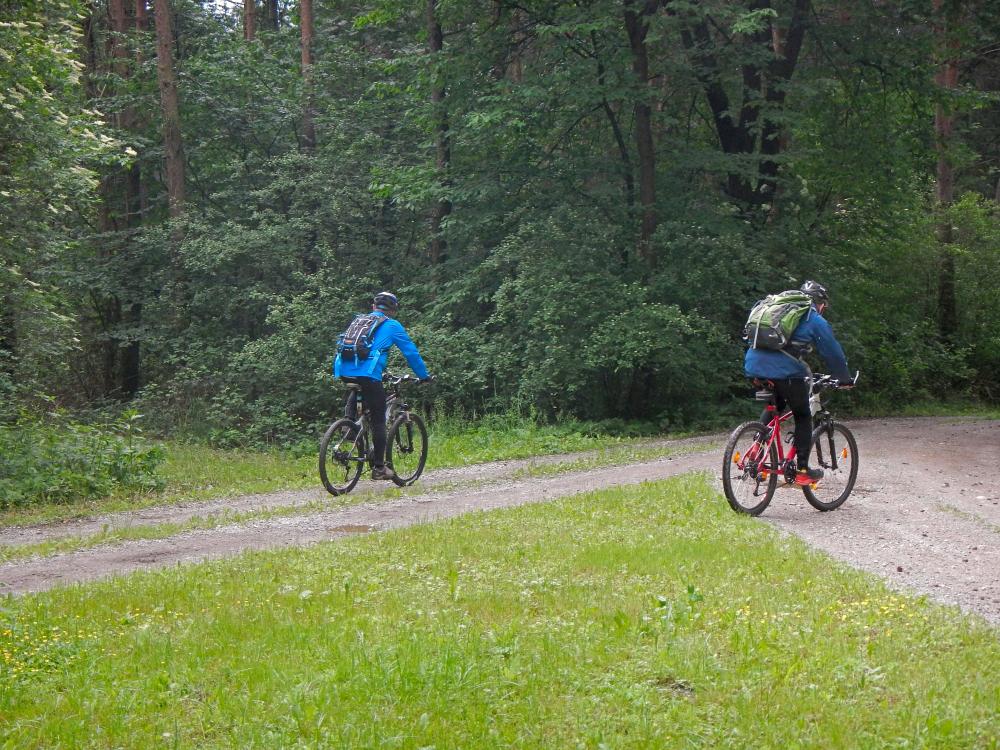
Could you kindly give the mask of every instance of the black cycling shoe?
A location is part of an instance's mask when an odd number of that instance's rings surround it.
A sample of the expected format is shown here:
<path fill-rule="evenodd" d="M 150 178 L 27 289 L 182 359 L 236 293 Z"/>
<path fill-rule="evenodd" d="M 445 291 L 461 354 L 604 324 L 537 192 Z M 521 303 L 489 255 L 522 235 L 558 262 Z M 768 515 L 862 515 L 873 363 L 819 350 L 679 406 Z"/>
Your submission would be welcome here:
<path fill-rule="evenodd" d="M 377 480 L 393 480 L 396 476 L 395 472 L 389 466 L 377 466 L 372 469 L 372 479 Z"/>

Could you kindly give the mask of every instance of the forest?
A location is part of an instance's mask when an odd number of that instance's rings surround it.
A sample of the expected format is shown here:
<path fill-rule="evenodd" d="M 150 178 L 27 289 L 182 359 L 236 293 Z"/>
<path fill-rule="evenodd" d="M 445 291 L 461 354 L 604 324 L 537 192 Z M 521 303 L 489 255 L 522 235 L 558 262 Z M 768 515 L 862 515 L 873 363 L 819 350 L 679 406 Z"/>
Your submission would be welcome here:
<path fill-rule="evenodd" d="M 329 366 L 337 335 L 381 288 L 400 295 L 400 316 L 437 379 L 428 395 L 439 412 L 472 416 L 514 410 L 539 420 L 643 420 L 664 429 L 689 426 L 747 401 L 739 333 L 751 305 L 764 295 L 816 278 L 832 292 L 829 318 L 853 368 L 864 374 L 853 408 L 886 412 L 935 401 L 997 402 L 1000 394 L 1000 4 L 989 0 L 294 0 L 13 0 L 0 6 L 0 415 L 7 436 L 58 413 L 78 424 L 142 413 L 147 433 L 193 437 L 220 445 L 286 443 L 309 438 L 339 405 Z"/>

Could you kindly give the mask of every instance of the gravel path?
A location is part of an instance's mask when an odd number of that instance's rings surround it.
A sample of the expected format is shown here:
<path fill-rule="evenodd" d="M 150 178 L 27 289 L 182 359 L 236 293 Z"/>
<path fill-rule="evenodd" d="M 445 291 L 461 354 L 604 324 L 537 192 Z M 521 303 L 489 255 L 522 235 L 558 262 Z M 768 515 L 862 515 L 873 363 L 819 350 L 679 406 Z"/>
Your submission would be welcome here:
<path fill-rule="evenodd" d="M 880 575 L 896 588 L 917 592 L 979 614 L 1000 626 L 1000 486 L 991 480 L 1000 462 L 1000 421 L 947 418 L 916 418 L 850 422 L 859 442 L 860 470 L 856 489 L 845 505 L 830 514 L 814 511 L 796 489 L 780 489 L 762 519 L 852 565 Z M 367 498 L 360 504 L 176 535 L 166 539 L 122 543 L 0 565 L 0 592 L 23 593 L 145 569 L 232 555 L 244 550 L 301 545 L 468 513 L 547 500 L 611 486 L 651 481 L 691 471 L 706 470 L 719 474 L 721 435 L 680 441 L 659 441 L 659 445 L 677 445 L 684 454 L 623 467 L 612 467 L 540 477 L 510 478 L 518 468 L 577 459 L 581 454 L 507 462 L 435 472 L 420 481 L 418 493 L 390 499 L 381 496 L 386 486 L 366 482 Z M 0 532 L 0 546 L 97 533 L 107 528 L 177 522 L 226 510 L 240 512 L 330 500 L 320 489 L 259 495 L 194 505 L 164 507 L 84 521 Z"/>

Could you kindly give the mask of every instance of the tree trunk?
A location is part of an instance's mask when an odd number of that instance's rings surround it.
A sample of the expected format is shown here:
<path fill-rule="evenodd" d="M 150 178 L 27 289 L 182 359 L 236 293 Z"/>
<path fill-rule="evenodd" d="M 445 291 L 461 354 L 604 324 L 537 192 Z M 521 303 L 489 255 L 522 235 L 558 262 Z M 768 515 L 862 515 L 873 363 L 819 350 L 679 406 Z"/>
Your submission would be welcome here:
<path fill-rule="evenodd" d="M 634 106 L 634 136 L 637 150 L 639 174 L 639 196 L 642 214 L 638 252 L 639 257 L 649 269 L 655 268 L 657 259 L 650 240 L 657 227 L 655 171 L 655 151 L 652 131 L 651 108 L 647 100 L 649 83 L 648 53 L 645 40 L 648 32 L 648 19 L 659 6 L 658 0 L 647 0 L 640 6 L 633 0 L 625 0 L 624 20 L 632 54 L 632 68 L 639 88 Z"/>
<path fill-rule="evenodd" d="M 185 199 L 185 169 L 180 124 L 177 83 L 173 65 L 173 52 L 174 38 L 170 0 L 154 0 L 154 9 L 157 40 L 157 72 L 163 122 L 162 130 L 164 143 L 166 170 L 166 181 L 169 204 L 169 214 L 173 219 L 182 215 Z"/>
<path fill-rule="evenodd" d="M 939 101 L 936 108 L 935 117 L 936 148 L 938 153 L 936 195 L 940 217 L 937 227 L 937 238 L 941 244 L 939 278 L 939 330 L 943 338 L 952 340 L 958 329 L 955 278 L 955 261 L 950 245 L 953 241 L 952 225 L 948 210 L 954 199 L 954 170 L 951 154 L 954 118 L 949 101 Z M 960 0 L 934 0 L 933 5 L 937 18 L 934 30 L 942 63 L 936 76 L 936 82 L 943 90 L 940 96 L 947 97 L 957 88 L 958 78 L 958 43 L 954 28 Z"/>
<path fill-rule="evenodd" d="M 439 185 L 448 186 L 448 173 L 450 162 L 450 138 L 447 108 L 445 103 L 446 91 L 439 65 L 440 55 L 443 48 L 443 32 L 436 13 L 436 0 L 427 0 L 426 15 L 432 71 L 432 85 L 431 98 L 435 121 L 436 147 L 436 166 Z M 431 241 L 429 253 L 430 262 L 435 266 L 446 260 L 447 244 L 441 233 L 443 221 L 451 212 L 451 203 L 446 199 L 440 199 L 431 210 Z"/>
<path fill-rule="evenodd" d="M 268 25 L 275 31 L 279 30 L 280 22 L 278 0 L 265 0 L 266 16 Z"/>
<path fill-rule="evenodd" d="M 244 37 L 246 41 L 250 41 L 254 40 L 256 35 L 257 15 L 256 0 L 244 0 Z"/>
<path fill-rule="evenodd" d="M 770 54 L 768 62 L 747 62 L 742 69 L 742 83 L 738 117 L 722 80 L 724 69 L 715 54 L 716 44 L 713 38 L 709 19 L 690 20 L 682 26 L 681 38 L 692 59 L 696 74 L 705 90 L 722 152 L 737 157 L 756 156 L 757 166 L 751 173 L 732 171 L 727 175 L 726 192 L 733 200 L 746 205 L 759 205 L 772 202 L 776 193 L 779 162 L 777 158 L 787 146 L 787 139 L 778 123 L 761 111 L 760 101 L 766 101 L 770 110 L 780 109 L 784 103 L 803 43 L 811 0 L 794 0 L 787 29 L 780 28 L 776 19 L 768 20 L 768 25 L 749 37 L 751 49 L 765 47 Z M 771 0 L 754 0 L 748 8 L 755 11 L 771 9 Z"/>
<path fill-rule="evenodd" d="M 137 393 L 141 383 L 141 352 L 139 339 L 132 337 L 121 344 L 120 361 L 120 388 L 124 397 L 131 398 Z M 127 205 L 128 227 L 133 228 L 141 226 L 145 215 L 145 192 L 140 165 L 136 160 L 130 166 L 127 177 Z M 123 322 L 133 331 L 141 325 L 142 304 L 134 300 L 125 302 L 123 313 Z M 134 9 L 134 29 L 138 34 L 148 30 L 148 18 L 146 0 L 135 0 Z M 139 117 L 132 116 L 132 128 L 140 129 Z M 140 66 L 143 61 L 142 52 L 138 52 L 136 61 Z"/>
<path fill-rule="evenodd" d="M 611 105 L 606 96 L 602 94 L 602 108 L 606 115 L 614 137 L 617 148 L 617 155 L 622 164 L 623 187 L 628 211 L 632 213 L 635 203 L 635 194 L 634 177 L 630 154 L 619 121 L 618 114 Z M 596 32 L 591 31 L 591 38 L 597 69 L 597 84 L 603 92 L 606 82 L 606 69 L 602 57 L 602 50 Z M 623 262 L 627 260 L 624 256 Z"/>
<path fill-rule="evenodd" d="M 12 297 L 0 290 L 0 372 L 10 377 L 15 376 L 17 352 L 17 327 Z"/>
<path fill-rule="evenodd" d="M 316 144 L 312 90 L 312 66 L 313 62 L 312 49 L 314 34 L 314 28 L 313 5 L 312 0 L 300 0 L 301 63 L 304 89 L 303 122 L 302 134 L 304 151 L 312 151 Z"/>

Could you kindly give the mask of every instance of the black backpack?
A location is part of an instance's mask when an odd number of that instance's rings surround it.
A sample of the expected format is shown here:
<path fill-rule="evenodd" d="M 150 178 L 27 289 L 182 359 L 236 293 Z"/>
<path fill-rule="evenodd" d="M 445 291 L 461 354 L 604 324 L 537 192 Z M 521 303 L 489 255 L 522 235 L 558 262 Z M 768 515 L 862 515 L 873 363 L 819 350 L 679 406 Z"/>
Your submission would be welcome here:
<path fill-rule="evenodd" d="M 372 313 L 356 316 L 345 332 L 340 335 L 338 339 L 337 349 L 342 361 L 359 361 L 366 360 L 371 353 L 374 334 L 377 329 L 387 318 L 382 315 Z"/>

